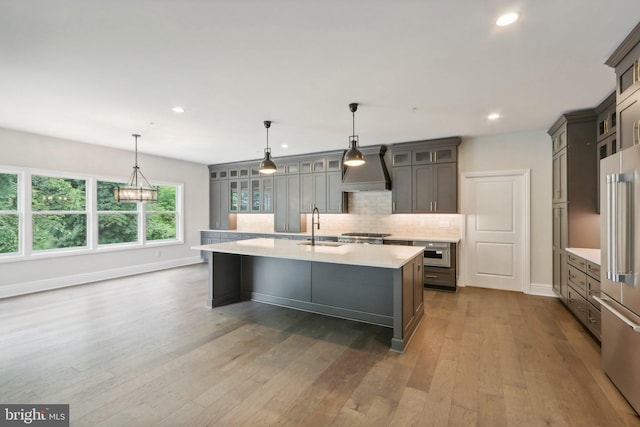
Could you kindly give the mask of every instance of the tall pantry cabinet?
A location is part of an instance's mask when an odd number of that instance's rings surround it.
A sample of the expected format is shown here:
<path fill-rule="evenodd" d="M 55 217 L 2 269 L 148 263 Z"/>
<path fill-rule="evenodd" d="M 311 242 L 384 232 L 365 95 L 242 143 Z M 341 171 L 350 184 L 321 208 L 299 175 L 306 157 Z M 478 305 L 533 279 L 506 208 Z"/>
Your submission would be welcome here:
<path fill-rule="evenodd" d="M 587 109 L 564 114 L 552 125 L 548 132 L 551 137 L 553 153 L 552 162 L 552 212 L 553 234 L 552 245 L 553 267 L 553 288 L 566 304 L 567 296 L 567 258 L 566 247 L 599 248 L 599 224 L 597 190 L 596 121 L 596 115 L 594 109 Z"/>

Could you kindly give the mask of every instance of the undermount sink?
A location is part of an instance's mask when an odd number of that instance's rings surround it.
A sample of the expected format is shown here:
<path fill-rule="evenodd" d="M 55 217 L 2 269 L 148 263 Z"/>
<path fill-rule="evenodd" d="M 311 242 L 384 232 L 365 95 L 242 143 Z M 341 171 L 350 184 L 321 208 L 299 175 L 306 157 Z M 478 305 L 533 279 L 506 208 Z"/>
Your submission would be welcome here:
<path fill-rule="evenodd" d="M 316 241 L 314 246 L 319 246 L 338 247 L 343 246 L 343 243 L 336 242 L 320 241 L 321 242 Z M 298 243 L 298 245 L 308 246 L 312 246 L 310 241 L 305 241 Z"/>

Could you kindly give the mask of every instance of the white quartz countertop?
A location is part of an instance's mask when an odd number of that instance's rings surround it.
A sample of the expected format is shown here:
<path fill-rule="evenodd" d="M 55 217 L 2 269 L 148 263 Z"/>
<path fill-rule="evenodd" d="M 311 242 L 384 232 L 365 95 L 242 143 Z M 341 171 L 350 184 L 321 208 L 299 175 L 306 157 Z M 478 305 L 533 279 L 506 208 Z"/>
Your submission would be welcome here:
<path fill-rule="evenodd" d="M 301 244 L 301 241 L 266 238 L 253 239 L 205 245 L 193 246 L 192 249 L 198 250 L 245 255 L 258 256 L 331 263 L 398 269 L 422 252 L 425 248 L 410 246 L 383 245 L 341 244 L 334 243 L 330 246 L 322 245 L 313 246 Z"/>
<path fill-rule="evenodd" d="M 587 260 L 588 261 L 600 265 L 601 259 L 601 253 L 600 249 L 586 248 L 566 248 L 566 251 Z"/>
<path fill-rule="evenodd" d="M 460 243 L 460 237 L 455 235 L 434 237 L 434 236 L 414 234 L 410 235 L 401 233 L 397 234 L 393 233 L 383 239 L 385 240 L 417 241 L 445 242 L 448 243 Z M 204 229 L 200 231 L 212 232 L 246 234 L 250 235 L 252 234 L 265 235 L 298 236 L 308 238 L 312 237 L 310 232 L 304 233 L 269 232 L 246 231 L 232 230 L 224 230 Z M 316 232 L 316 237 L 338 237 L 342 234 L 325 234 L 321 232 Z"/>

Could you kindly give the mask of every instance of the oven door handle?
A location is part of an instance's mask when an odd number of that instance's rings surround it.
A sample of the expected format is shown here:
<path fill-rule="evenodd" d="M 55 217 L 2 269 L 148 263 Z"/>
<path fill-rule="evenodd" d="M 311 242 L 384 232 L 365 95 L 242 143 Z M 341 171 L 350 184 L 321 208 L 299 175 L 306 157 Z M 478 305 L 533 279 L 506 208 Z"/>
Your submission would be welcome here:
<path fill-rule="evenodd" d="M 612 314 L 632 329 L 635 333 L 640 333 L 640 325 L 636 324 L 630 320 L 617 310 L 607 303 L 608 299 L 592 295 L 593 298 L 598 302 Z"/>

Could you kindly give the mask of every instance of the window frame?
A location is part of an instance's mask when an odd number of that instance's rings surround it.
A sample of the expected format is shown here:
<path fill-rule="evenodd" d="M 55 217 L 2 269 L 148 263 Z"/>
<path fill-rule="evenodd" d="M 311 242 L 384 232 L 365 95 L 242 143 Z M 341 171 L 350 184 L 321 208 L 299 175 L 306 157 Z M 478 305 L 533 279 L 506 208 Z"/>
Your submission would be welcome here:
<path fill-rule="evenodd" d="M 17 184 L 16 188 L 17 194 L 16 211 L 6 210 L 0 211 L 0 215 L 17 215 L 18 219 L 18 251 L 9 253 L 0 253 L 0 261 L 7 259 L 13 259 L 24 256 L 25 248 L 24 215 L 25 206 L 24 188 L 25 174 L 23 170 L 21 169 L 4 166 L 0 166 L 0 174 L 9 174 L 17 176 Z"/>
<path fill-rule="evenodd" d="M 0 254 L 0 263 L 14 262 L 88 254 L 139 249 L 162 246 L 184 245 L 184 183 L 164 181 L 152 181 L 151 185 L 171 186 L 176 188 L 176 239 L 146 240 L 146 203 L 137 203 L 138 227 L 138 238 L 136 242 L 131 242 L 108 244 L 99 244 L 98 225 L 99 212 L 109 213 L 115 211 L 97 211 L 97 181 L 118 182 L 127 182 L 128 177 L 121 177 L 88 174 L 82 173 L 26 168 L 4 165 L 0 165 L 0 173 L 18 174 L 18 201 L 19 249 L 17 253 Z M 33 175 L 57 178 L 86 180 L 86 195 L 85 199 L 87 224 L 87 245 L 82 247 L 48 249 L 44 250 L 33 250 L 33 220 L 34 214 L 32 210 L 32 179 Z M 37 211 L 38 216 L 50 211 Z M 65 211 L 65 213 L 74 213 L 77 211 Z"/>

